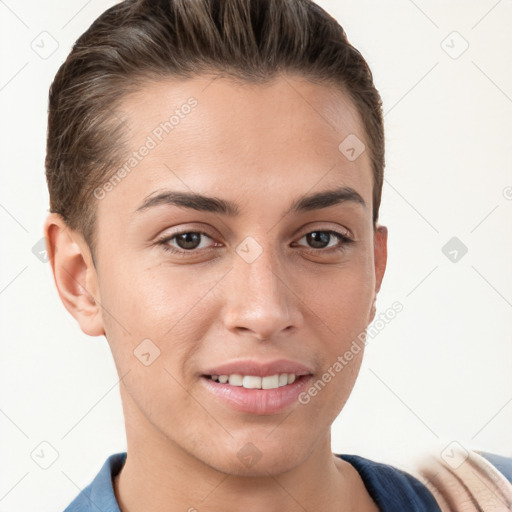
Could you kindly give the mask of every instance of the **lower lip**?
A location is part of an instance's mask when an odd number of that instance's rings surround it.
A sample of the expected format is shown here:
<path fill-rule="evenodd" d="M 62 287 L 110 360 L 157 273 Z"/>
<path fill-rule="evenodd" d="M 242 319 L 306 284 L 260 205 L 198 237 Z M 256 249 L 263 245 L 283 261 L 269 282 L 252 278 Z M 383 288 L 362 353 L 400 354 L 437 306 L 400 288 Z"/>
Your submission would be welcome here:
<path fill-rule="evenodd" d="M 308 386 L 312 378 L 312 375 L 304 375 L 296 378 L 295 382 L 278 388 L 265 390 L 259 389 L 248 389 L 241 386 L 233 386 L 215 381 L 208 377 L 201 377 L 206 389 L 236 410 L 247 413 L 264 415 L 275 414 L 281 412 L 289 407 L 294 403 L 298 404 L 298 397 L 303 390 Z"/>

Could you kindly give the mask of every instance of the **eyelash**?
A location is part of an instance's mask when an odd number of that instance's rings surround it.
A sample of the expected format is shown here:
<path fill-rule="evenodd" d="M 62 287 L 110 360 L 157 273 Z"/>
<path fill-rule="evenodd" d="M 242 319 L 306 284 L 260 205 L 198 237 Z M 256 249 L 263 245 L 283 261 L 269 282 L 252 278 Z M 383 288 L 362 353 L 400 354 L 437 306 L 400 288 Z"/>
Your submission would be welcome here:
<path fill-rule="evenodd" d="M 203 235 L 211 239 L 211 237 L 206 233 L 199 231 L 194 231 L 191 230 L 187 231 L 182 231 L 156 241 L 156 244 L 162 246 L 163 250 L 179 256 L 185 257 L 188 255 L 195 254 L 201 251 L 208 251 L 216 247 L 212 247 L 204 249 L 194 249 L 186 250 L 173 248 L 167 244 L 169 242 L 181 235 L 193 233 Z M 336 236 L 341 243 L 341 245 L 327 249 L 323 249 L 305 248 L 307 251 L 317 253 L 322 252 L 328 254 L 335 252 L 346 250 L 347 245 L 354 243 L 354 240 L 342 233 L 331 230 L 314 230 L 308 232 L 301 236 L 301 239 L 312 233 L 326 233 Z"/>

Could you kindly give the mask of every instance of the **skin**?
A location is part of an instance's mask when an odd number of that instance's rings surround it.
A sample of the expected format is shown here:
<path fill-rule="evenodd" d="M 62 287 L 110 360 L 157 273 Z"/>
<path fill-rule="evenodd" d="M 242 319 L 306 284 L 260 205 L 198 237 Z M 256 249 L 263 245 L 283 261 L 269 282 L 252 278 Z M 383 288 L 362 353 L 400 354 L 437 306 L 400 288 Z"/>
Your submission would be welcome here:
<path fill-rule="evenodd" d="M 366 136 L 357 110 L 344 93 L 332 87 L 314 84 L 298 76 L 282 75 L 269 85 L 238 84 L 226 78 L 197 77 L 179 82 L 169 80 L 150 84 L 122 101 L 130 152 L 140 147 L 155 128 L 192 95 L 199 103 L 137 166 L 97 204 L 97 248 L 94 266 L 88 246 L 80 234 L 69 229 L 58 214 L 49 214 L 44 228 L 56 284 L 62 301 L 87 335 L 107 337 L 119 375 L 127 438 L 128 460 L 113 485 L 122 511 L 140 512 L 144 510 L 253 511 L 378 511 L 354 468 L 332 454 L 330 428 L 352 391 L 364 353 L 363 349 L 306 405 L 296 403 L 282 414 L 254 415 L 238 412 L 214 398 L 202 385 L 200 375 L 207 367 L 242 358 L 295 360 L 313 368 L 316 379 L 326 372 L 374 318 L 376 297 L 384 275 L 387 256 L 387 227 L 372 225 L 372 175 L 368 150 L 351 162 L 337 148 L 346 136 L 354 133 L 366 144 Z M 202 193 L 238 203 L 241 214 L 235 217 L 163 205 L 135 212 L 147 196 L 162 189 Z M 316 211 L 284 215 L 290 204 L 301 195 L 346 185 L 363 196 L 365 207 L 350 201 Z M 184 258 L 167 252 L 155 240 L 183 231 L 207 233 Z M 331 236 L 326 249 L 314 244 L 304 235 L 321 229 L 349 233 L 354 243 L 346 244 Z M 147 367 L 132 353 L 143 339 L 151 339 L 161 354 Z M 248 235 L 255 239 L 263 251 L 249 264 L 235 250 Z M 250 467 L 242 464 L 236 453 L 249 442 L 263 455 Z M 188 251 L 175 239 L 166 243 L 177 250 Z M 342 250 L 326 252 L 337 244 Z"/>

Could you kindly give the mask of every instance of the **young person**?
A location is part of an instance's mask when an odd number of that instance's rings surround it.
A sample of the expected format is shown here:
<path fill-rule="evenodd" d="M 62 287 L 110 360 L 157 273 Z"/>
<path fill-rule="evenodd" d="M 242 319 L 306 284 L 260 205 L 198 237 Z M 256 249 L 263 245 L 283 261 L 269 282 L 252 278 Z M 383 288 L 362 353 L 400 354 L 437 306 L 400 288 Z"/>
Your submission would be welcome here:
<path fill-rule="evenodd" d="M 498 509 L 511 505 L 511 459 L 472 451 L 456 469 L 437 460 L 424 463 L 416 475 L 357 456 L 331 453 L 330 427 L 351 394 L 362 361 L 366 329 L 373 318 L 387 260 L 387 228 L 378 223 L 384 168 L 384 133 L 380 97 L 365 59 L 348 41 L 341 25 L 310 0 L 126 0 L 105 11 L 76 42 L 51 85 L 46 165 L 51 211 L 44 226 L 48 252 L 60 298 L 86 335 L 106 336 L 119 374 L 128 450 L 109 457 L 94 481 L 75 498 L 66 511 L 293 511 L 462 510 L 457 503 L 473 502 L 476 511 L 495 498 Z"/>

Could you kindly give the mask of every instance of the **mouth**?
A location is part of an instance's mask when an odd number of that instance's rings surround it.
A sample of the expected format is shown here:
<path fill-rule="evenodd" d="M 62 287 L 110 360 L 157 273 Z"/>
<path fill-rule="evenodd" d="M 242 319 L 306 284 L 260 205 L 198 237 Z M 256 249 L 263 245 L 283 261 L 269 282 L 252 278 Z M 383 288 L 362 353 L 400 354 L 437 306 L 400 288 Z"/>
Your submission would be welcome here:
<path fill-rule="evenodd" d="M 215 375 L 203 375 L 203 377 L 219 383 L 235 387 L 242 387 L 246 389 L 260 389 L 267 390 L 280 388 L 292 384 L 297 380 L 307 376 L 305 375 L 298 375 L 294 373 L 275 373 L 277 374 L 262 377 L 254 375 L 245 375 L 234 373 L 233 374 Z"/>
<path fill-rule="evenodd" d="M 292 373 L 276 374 L 263 377 L 259 376 L 238 374 L 211 375 L 207 374 L 201 376 L 201 381 L 214 403 L 223 407 L 227 406 L 229 411 L 233 411 L 255 415 L 272 415 L 282 413 L 300 405 L 299 397 L 314 379 L 312 374 L 297 375 Z"/>

